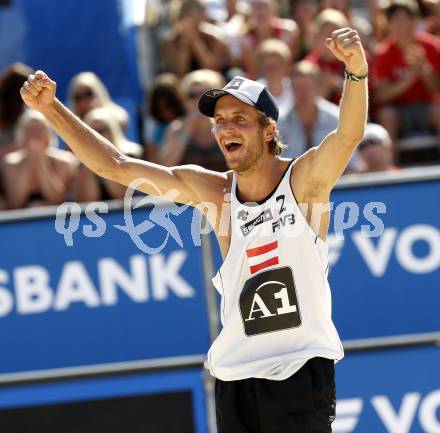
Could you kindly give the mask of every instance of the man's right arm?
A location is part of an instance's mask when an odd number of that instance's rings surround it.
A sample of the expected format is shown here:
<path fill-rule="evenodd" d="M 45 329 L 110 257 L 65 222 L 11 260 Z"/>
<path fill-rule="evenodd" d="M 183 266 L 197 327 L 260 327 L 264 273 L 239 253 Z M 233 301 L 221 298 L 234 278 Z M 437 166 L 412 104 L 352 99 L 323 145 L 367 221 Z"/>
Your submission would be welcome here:
<path fill-rule="evenodd" d="M 83 122 L 69 110 L 55 97 L 56 83 L 39 70 L 35 75 L 31 75 L 21 90 L 22 98 L 29 107 L 39 111 L 45 116 L 57 134 L 61 137 L 84 164 L 98 175 L 128 186 L 137 179 L 147 179 L 148 183 L 144 182 L 137 187 L 142 191 L 153 196 L 161 196 L 172 190 L 178 191 L 178 195 L 173 200 L 177 202 L 191 204 L 198 204 L 201 200 L 200 195 L 205 195 L 201 189 L 209 187 L 210 183 L 219 184 L 225 175 L 208 171 L 196 166 L 167 167 L 129 157 L 123 154 L 112 144 Z"/>

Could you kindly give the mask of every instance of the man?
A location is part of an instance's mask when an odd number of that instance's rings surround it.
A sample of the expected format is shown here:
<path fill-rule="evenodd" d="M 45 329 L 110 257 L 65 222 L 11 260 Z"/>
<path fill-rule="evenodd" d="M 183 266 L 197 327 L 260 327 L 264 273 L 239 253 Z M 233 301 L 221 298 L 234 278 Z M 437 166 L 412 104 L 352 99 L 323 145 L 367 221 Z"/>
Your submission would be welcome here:
<path fill-rule="evenodd" d="M 264 433 L 330 433 L 335 407 L 335 395 L 333 363 L 344 355 L 339 339 L 331 320 L 330 292 L 326 277 L 327 263 L 325 239 L 329 222 L 328 204 L 330 191 L 344 170 L 356 145 L 362 139 L 367 113 L 366 60 L 358 34 L 349 27 L 333 32 L 326 45 L 348 70 L 338 128 L 326 137 L 319 147 L 311 149 L 293 163 L 278 156 L 281 146 L 277 136 L 276 124 L 278 109 L 263 84 L 237 77 L 223 89 L 208 90 L 199 100 L 201 112 L 213 118 L 213 132 L 231 170 L 225 173 L 209 171 L 195 166 L 165 167 L 127 157 L 81 122 L 55 98 L 56 84 L 41 71 L 30 77 L 20 92 L 26 103 L 44 114 L 56 131 L 88 167 L 100 175 L 127 185 L 138 178 L 149 179 L 139 188 L 146 193 L 154 195 L 173 189 L 179 191 L 176 201 L 193 205 L 205 203 L 230 210 L 231 228 L 222 234 L 222 223 L 212 211 L 207 216 L 217 235 L 225 262 L 213 281 L 223 295 L 221 313 L 223 329 L 208 353 L 209 368 L 216 379 L 217 424 L 219 433 L 259 432 Z M 300 225 L 304 227 L 292 241 L 290 231 Z M 230 192 L 231 204 L 225 202 L 225 192 Z M 315 207 L 320 208 L 320 216 L 316 217 Z"/>
<path fill-rule="evenodd" d="M 321 71 L 320 90 L 324 98 L 338 105 L 340 99 L 343 86 L 343 65 L 333 57 L 326 48 L 326 39 L 328 34 L 339 28 L 349 26 L 349 22 L 344 13 L 339 10 L 330 8 L 325 8 L 316 16 L 315 21 L 316 29 L 317 33 L 315 39 L 315 46 L 311 52 L 304 59 L 318 65 Z"/>
<path fill-rule="evenodd" d="M 312 147 L 318 146 L 327 135 L 329 133 L 337 128 L 339 116 L 339 110 L 338 106 L 326 100 L 320 96 L 320 82 L 322 79 L 322 73 L 317 65 L 307 60 L 303 60 L 295 64 L 292 73 L 292 88 L 294 104 L 289 113 L 285 116 L 280 116 L 279 128 L 283 141 L 288 147 L 285 155 L 289 157 L 297 157 Z"/>
<path fill-rule="evenodd" d="M 292 109 L 293 103 L 293 99 L 291 81 L 289 75 L 289 71 L 291 67 L 292 57 L 289 47 L 285 42 L 277 39 L 268 39 L 259 44 L 256 55 L 258 67 L 258 81 L 266 85 L 269 91 L 274 98 L 279 110 L 279 117 L 283 117 Z"/>
<path fill-rule="evenodd" d="M 202 69 L 212 69 L 218 71 L 227 70 L 229 65 L 229 55 L 227 46 L 224 41 L 221 29 L 205 20 L 205 6 L 203 1 L 199 0 L 183 0 L 180 5 L 177 15 L 177 19 L 174 24 L 174 28 L 165 35 L 160 52 L 162 56 L 164 70 L 174 73 L 180 78 L 193 70 Z"/>
<path fill-rule="evenodd" d="M 375 73 L 376 81 L 374 93 L 375 101 L 378 106 L 377 119 L 388 131 L 393 142 L 398 144 L 397 137 L 406 135 L 417 130 L 423 134 L 436 133 L 440 152 L 440 38 L 417 30 L 420 11 L 416 0 L 392 0 L 386 10 L 390 32 L 389 36 L 377 46 L 377 52 L 375 66 Z M 396 145 L 394 158 L 397 162 L 399 158 L 399 150 Z"/>
<path fill-rule="evenodd" d="M 365 134 L 358 146 L 361 170 L 365 173 L 375 172 L 392 171 L 398 170 L 398 167 L 393 165 L 393 144 L 387 130 L 381 125 L 373 123 L 367 123 L 365 130 Z"/>

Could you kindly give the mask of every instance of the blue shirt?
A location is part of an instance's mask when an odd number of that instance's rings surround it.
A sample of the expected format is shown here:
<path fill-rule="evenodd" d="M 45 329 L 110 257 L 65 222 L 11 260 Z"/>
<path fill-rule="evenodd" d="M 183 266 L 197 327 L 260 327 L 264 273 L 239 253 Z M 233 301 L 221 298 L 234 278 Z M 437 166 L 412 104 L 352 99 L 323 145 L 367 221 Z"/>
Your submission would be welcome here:
<path fill-rule="evenodd" d="M 285 116 L 280 118 L 278 122 L 278 127 L 281 136 L 282 142 L 288 146 L 283 152 L 283 156 L 293 158 L 300 156 L 310 147 L 318 146 L 328 133 L 336 129 L 338 125 L 339 111 L 338 106 L 320 97 L 316 101 L 318 110 L 317 119 L 312 129 L 309 139 L 306 135 L 303 126 L 298 117 L 294 106 L 292 110 Z"/>

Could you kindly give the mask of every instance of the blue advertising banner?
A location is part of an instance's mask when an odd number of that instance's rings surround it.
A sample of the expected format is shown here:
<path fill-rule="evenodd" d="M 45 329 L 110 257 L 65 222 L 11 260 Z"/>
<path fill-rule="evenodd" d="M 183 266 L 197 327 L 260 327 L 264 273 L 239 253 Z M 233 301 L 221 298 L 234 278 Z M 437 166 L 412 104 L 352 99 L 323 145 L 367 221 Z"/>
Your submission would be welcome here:
<path fill-rule="evenodd" d="M 0 237 L 4 246 L 0 259 L 0 374 L 162 358 L 205 354 L 209 346 L 209 332 L 207 320 L 200 239 L 197 235 L 198 214 L 193 209 L 171 205 L 148 209 L 108 212 L 107 204 L 90 204 L 81 215 L 69 213 L 69 203 L 62 206 L 59 218 L 52 217 L 35 220 L 0 223 Z"/>
<path fill-rule="evenodd" d="M 440 202 L 440 180 L 428 181 L 335 190 L 332 195 L 333 207 L 331 234 L 328 238 L 330 266 L 329 279 L 333 295 L 333 318 L 343 340 L 432 332 L 440 331 L 440 316 L 437 309 L 440 304 Z M 341 219 L 346 228 L 342 237 L 336 235 Z M 371 237 L 364 235 L 366 231 L 375 229 L 381 235 Z"/>
<path fill-rule="evenodd" d="M 440 376 L 438 371 L 440 363 L 440 347 L 427 347 L 425 348 L 397 349 L 380 352 L 371 352 L 347 355 L 336 367 L 337 399 L 337 415 L 333 425 L 333 433 L 440 433 Z"/>
<path fill-rule="evenodd" d="M 1 431 L 17 433 L 31 430 L 36 433 L 49 433 L 61 431 L 83 433 L 94 431 L 119 432 L 124 431 L 141 431 L 177 433 L 183 432 L 192 433 L 206 433 L 207 429 L 203 374 L 201 370 L 192 369 L 184 371 L 155 373 L 105 378 L 96 378 L 54 383 L 3 388 L 0 394 L 0 425 Z"/>

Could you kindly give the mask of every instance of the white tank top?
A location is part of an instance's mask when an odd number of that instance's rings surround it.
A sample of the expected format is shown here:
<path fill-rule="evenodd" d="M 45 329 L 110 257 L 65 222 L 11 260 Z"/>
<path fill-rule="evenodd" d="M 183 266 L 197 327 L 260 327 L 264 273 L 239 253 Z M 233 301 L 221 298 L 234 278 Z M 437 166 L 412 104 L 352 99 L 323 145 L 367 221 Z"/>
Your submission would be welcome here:
<path fill-rule="evenodd" d="M 290 183 L 291 172 L 294 164 L 290 164 L 278 186 L 262 204 L 244 204 L 239 201 L 236 194 L 236 178 L 234 173 L 231 192 L 231 238 L 229 250 L 222 265 L 213 280 L 214 285 L 221 295 L 221 315 L 222 330 L 210 348 L 207 363 L 212 375 L 224 381 L 237 380 L 253 377 L 275 380 L 284 380 L 300 369 L 309 358 L 322 357 L 339 361 L 343 356 L 343 349 L 331 317 L 331 293 L 327 278 L 328 270 L 328 245 L 315 234 L 304 218 L 293 194 Z"/>

